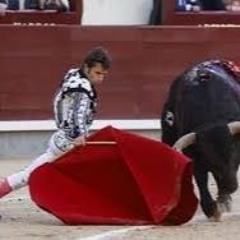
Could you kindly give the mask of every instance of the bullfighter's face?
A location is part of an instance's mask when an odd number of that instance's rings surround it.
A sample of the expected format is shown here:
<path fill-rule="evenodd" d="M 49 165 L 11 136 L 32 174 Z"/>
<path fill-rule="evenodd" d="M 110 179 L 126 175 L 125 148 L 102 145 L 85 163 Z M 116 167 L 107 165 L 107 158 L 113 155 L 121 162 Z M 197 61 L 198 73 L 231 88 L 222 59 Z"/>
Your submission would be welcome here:
<path fill-rule="evenodd" d="M 108 70 L 104 68 L 102 64 L 98 63 L 97 63 L 92 67 L 90 68 L 86 65 L 84 65 L 84 72 L 88 78 L 90 82 L 94 85 L 98 85 L 102 83 L 106 77 L 108 73 Z"/>

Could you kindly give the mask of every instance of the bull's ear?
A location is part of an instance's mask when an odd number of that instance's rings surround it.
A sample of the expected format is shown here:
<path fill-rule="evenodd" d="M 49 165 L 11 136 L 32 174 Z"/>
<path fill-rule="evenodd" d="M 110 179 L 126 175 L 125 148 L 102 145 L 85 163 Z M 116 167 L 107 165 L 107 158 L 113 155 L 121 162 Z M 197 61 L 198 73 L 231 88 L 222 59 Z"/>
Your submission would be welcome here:
<path fill-rule="evenodd" d="M 229 129 L 231 135 L 233 135 L 233 136 L 240 133 L 240 121 L 236 121 L 232 122 L 228 124 L 227 125 Z"/>

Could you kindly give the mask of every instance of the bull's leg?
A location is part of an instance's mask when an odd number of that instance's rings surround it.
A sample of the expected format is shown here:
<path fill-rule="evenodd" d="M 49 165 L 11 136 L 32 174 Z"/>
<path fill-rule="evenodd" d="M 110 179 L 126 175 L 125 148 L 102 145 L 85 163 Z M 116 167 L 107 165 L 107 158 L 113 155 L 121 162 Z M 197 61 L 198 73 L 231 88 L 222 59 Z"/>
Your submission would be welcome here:
<path fill-rule="evenodd" d="M 216 202 L 219 212 L 220 210 L 223 214 L 223 212 L 230 212 L 232 208 L 232 199 L 230 194 L 228 194 L 221 192 L 221 186 L 219 184 L 220 180 L 218 180 L 217 176 L 218 175 L 213 172 L 213 175 L 216 181 L 217 186 L 219 190 L 218 195 Z"/>
<path fill-rule="evenodd" d="M 220 217 L 220 213 L 221 214 L 217 209 L 217 205 L 210 193 L 208 187 L 208 172 L 204 165 L 200 163 L 200 164 L 195 161 L 194 164 L 194 173 L 197 185 L 199 190 L 200 198 L 200 203 L 203 211 L 205 215 L 209 218 L 213 218 L 217 221 Z"/>

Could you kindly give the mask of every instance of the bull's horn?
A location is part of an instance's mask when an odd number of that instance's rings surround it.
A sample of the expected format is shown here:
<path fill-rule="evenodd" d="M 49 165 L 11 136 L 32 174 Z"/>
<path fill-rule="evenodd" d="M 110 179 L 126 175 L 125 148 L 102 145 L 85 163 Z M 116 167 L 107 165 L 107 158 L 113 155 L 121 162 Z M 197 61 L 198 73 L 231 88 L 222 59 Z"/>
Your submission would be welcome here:
<path fill-rule="evenodd" d="M 196 134 L 193 132 L 186 134 L 182 136 L 182 137 L 177 140 L 173 146 L 174 149 L 180 152 L 181 152 L 186 148 L 192 144 L 196 141 Z"/>
<path fill-rule="evenodd" d="M 240 133 L 240 121 L 235 121 L 228 124 L 228 126 L 229 130 L 231 134 L 232 135 L 236 135 L 234 134 Z"/>

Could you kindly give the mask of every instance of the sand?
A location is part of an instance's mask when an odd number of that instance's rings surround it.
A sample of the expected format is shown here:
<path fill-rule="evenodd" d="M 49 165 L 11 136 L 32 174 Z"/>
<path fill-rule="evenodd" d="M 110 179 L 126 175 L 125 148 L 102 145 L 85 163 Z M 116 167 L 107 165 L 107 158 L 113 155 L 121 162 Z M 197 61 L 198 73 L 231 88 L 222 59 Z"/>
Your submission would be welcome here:
<path fill-rule="evenodd" d="M 31 200 L 29 196 L 28 189 L 24 188 L 9 195 L 1 199 L 0 210 L 2 217 L 0 221 L 0 239 L 7 240 L 41 240 L 45 239 L 56 240 L 107 240 L 111 239 L 118 240 L 167 240 L 211 240 L 215 239 L 222 240 L 235 240 L 240 239 L 240 235 L 239 231 L 240 225 L 240 189 L 233 196 L 233 209 L 231 213 L 226 213 L 223 217 L 221 222 L 212 222 L 206 219 L 199 208 L 193 219 L 184 225 L 171 227 L 161 226 L 65 226 L 60 220 L 38 208 Z M 1 167 L 0 170 L 0 176 L 5 176 L 16 171 L 25 165 L 28 161 L 12 160 L 0 160 Z M 211 182 L 212 188 L 214 188 L 214 184 Z"/>

